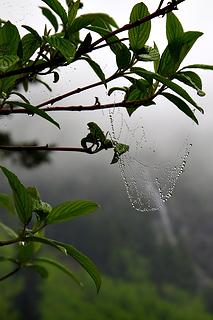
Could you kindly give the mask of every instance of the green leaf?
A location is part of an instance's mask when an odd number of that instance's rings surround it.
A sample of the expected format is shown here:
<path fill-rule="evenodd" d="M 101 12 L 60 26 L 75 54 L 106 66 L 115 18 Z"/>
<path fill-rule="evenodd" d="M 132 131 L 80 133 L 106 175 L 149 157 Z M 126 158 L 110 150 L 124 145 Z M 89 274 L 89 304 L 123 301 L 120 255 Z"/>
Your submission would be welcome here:
<path fill-rule="evenodd" d="M 15 210 L 13 202 L 12 197 L 6 194 L 1 193 L 0 196 L 0 207 L 5 209 L 12 213 L 15 213 Z"/>
<path fill-rule="evenodd" d="M 198 124 L 198 121 L 193 112 L 185 102 L 177 96 L 174 95 L 169 93 L 164 93 L 160 94 L 163 95 L 165 97 L 174 104 L 183 112 L 189 117 L 197 124 Z"/>
<path fill-rule="evenodd" d="M 32 200 L 27 190 L 24 186 L 19 180 L 17 176 L 6 168 L 2 166 L 0 166 L 0 167 L 4 174 L 7 178 L 11 188 L 13 192 L 13 197 L 16 210 L 20 220 L 21 220 L 23 224 L 28 224 L 31 219 L 32 215 Z"/>
<path fill-rule="evenodd" d="M 27 33 L 22 39 L 23 58 L 24 63 L 25 62 L 28 61 L 31 57 L 36 51 L 40 46 L 41 42 L 34 34 L 30 33 Z"/>
<path fill-rule="evenodd" d="M 152 73 L 148 71 L 146 73 L 146 70 L 142 68 L 138 67 L 132 67 L 130 70 L 136 74 L 136 75 L 141 76 L 145 79 L 148 84 L 152 85 L 153 83 L 153 77 Z M 135 78 L 131 78 L 134 79 L 134 82 L 131 81 L 133 84 L 136 83 L 136 79 Z M 131 79 L 129 77 L 125 77 L 129 80 Z"/>
<path fill-rule="evenodd" d="M 39 236 L 35 235 L 33 236 L 29 235 L 27 238 L 27 241 L 31 241 L 36 243 L 45 244 L 53 247 L 61 252 L 66 255 L 67 255 L 67 251 L 63 246 L 59 245 L 53 240 L 47 238 L 43 236 Z"/>
<path fill-rule="evenodd" d="M 106 139 L 106 137 L 104 133 L 100 127 L 94 122 L 89 122 L 87 125 L 91 134 L 96 140 L 100 140 L 103 144 Z"/>
<path fill-rule="evenodd" d="M 35 258 L 33 261 L 41 263 L 43 263 L 51 265 L 55 267 L 66 274 L 76 283 L 81 287 L 84 287 L 83 283 L 79 281 L 77 277 L 74 275 L 72 271 L 62 264 L 55 260 L 49 258 L 43 257 L 37 257 L 39 258 Z"/>
<path fill-rule="evenodd" d="M 155 104 L 155 102 L 149 100 L 150 92 L 150 87 L 152 87 L 146 80 L 140 79 L 139 80 L 134 78 L 128 77 L 124 77 L 126 78 L 131 82 L 134 84 L 126 91 L 125 99 L 126 101 L 130 101 L 141 100 L 141 104 L 139 105 L 130 107 L 126 108 L 126 109 L 128 113 L 130 117 L 134 111 L 140 106 L 149 106 L 147 105 Z"/>
<path fill-rule="evenodd" d="M 202 113 L 204 113 L 203 109 L 197 105 L 197 104 L 185 90 L 180 86 L 168 79 L 156 73 L 153 73 L 141 68 L 135 67 L 137 68 L 132 68 L 131 71 L 136 72 L 142 76 L 142 77 L 146 77 L 146 75 L 150 75 L 154 79 L 160 82 L 164 85 L 169 88 L 175 92 L 183 98 L 190 103 L 197 109 Z"/>
<path fill-rule="evenodd" d="M 177 42 L 180 44 L 182 43 L 182 39 L 184 32 L 183 28 L 180 21 L 179 20 L 173 12 L 171 12 L 167 14 L 166 27 L 166 32 L 168 43 L 172 43 L 173 44 Z"/>
<path fill-rule="evenodd" d="M 41 220 L 45 219 L 46 221 L 46 217 L 52 210 L 52 209 L 51 205 L 47 203 L 40 200 L 38 200 L 34 199 L 33 202 L 33 211 L 39 216 Z"/>
<path fill-rule="evenodd" d="M 33 263 L 29 263 L 29 264 L 24 265 L 27 267 L 33 268 L 32 269 L 35 271 L 44 279 L 48 278 L 48 276 L 49 274 L 47 269 L 39 264 L 35 263 L 37 264 Z M 33 262 L 35 260 L 34 258 Z"/>
<path fill-rule="evenodd" d="M 170 44 L 169 44 L 164 51 L 161 57 L 160 64 L 159 63 L 158 73 L 164 76 L 171 77 L 173 77 L 180 65 L 192 47 L 195 42 L 202 34 L 201 32 L 191 31 L 184 33 L 182 39 L 182 44 L 179 51 L 174 43 L 174 46 Z"/>
<path fill-rule="evenodd" d="M 70 4 L 69 6 L 68 13 L 68 24 L 71 25 L 74 20 L 75 19 L 79 8 L 80 2 L 80 0 L 79 0 L 75 1 L 76 2 Z"/>
<path fill-rule="evenodd" d="M 75 200 L 73 201 L 67 201 L 54 207 L 47 217 L 47 223 L 50 224 L 55 223 L 59 223 L 70 220 L 76 217 L 83 215 L 88 214 L 96 210 L 99 206 L 95 203 L 91 201 L 85 200 Z"/>
<path fill-rule="evenodd" d="M 142 97 L 146 97 L 149 93 L 150 84 L 151 85 L 152 85 L 153 80 L 149 75 L 148 80 L 152 83 L 150 83 L 146 80 L 142 79 L 136 79 L 132 77 L 126 76 L 124 77 L 131 82 L 134 86 L 136 88 L 140 90 L 143 95 L 144 96 L 139 95 Z M 137 70 L 135 73 L 137 74 Z M 149 80 L 151 79 L 152 81 Z"/>
<path fill-rule="evenodd" d="M 157 71 L 157 73 L 163 76 L 167 77 L 172 78 L 176 72 L 180 64 L 179 61 L 175 60 L 174 61 L 174 56 L 171 55 L 171 51 L 169 46 L 167 46 L 164 51 L 161 57 Z"/>
<path fill-rule="evenodd" d="M 45 220 L 47 215 L 52 211 L 52 209 L 51 205 L 47 203 L 42 201 L 40 197 L 39 193 L 36 187 L 28 187 L 27 189 L 29 193 L 32 198 L 33 202 L 33 212 L 34 212 L 39 216 L 40 220 Z"/>
<path fill-rule="evenodd" d="M 106 87 L 106 81 L 105 76 L 101 68 L 95 61 L 90 58 L 84 57 L 79 58 L 82 60 L 85 60 L 90 66 Z"/>
<path fill-rule="evenodd" d="M 45 3 L 60 17 L 63 24 L 64 25 L 66 25 L 68 21 L 67 15 L 65 10 L 58 0 L 41 0 Z"/>
<path fill-rule="evenodd" d="M 40 7 L 41 11 L 42 9 L 42 14 L 47 18 L 54 28 L 55 32 L 59 31 L 58 30 L 58 23 L 57 19 L 53 13 L 52 12 L 52 11 L 45 7 Z"/>
<path fill-rule="evenodd" d="M 17 55 L 20 40 L 20 36 L 17 27 L 8 21 L 2 26 L 4 27 L 0 27 L 0 55 L 6 55 L 10 56 Z"/>
<path fill-rule="evenodd" d="M 22 25 L 23 29 L 24 28 L 32 34 L 37 40 L 41 42 L 41 38 L 36 30 L 31 27 L 26 25 Z"/>
<path fill-rule="evenodd" d="M 37 82 L 43 85 L 48 91 L 52 92 L 52 89 L 49 85 L 49 84 L 42 80 L 38 78 L 37 79 L 36 77 L 35 82 Z"/>
<path fill-rule="evenodd" d="M 213 65 L 199 64 L 192 64 L 194 65 L 189 65 L 182 68 L 181 70 L 188 69 L 198 69 L 209 70 L 213 70 Z"/>
<path fill-rule="evenodd" d="M 94 282 L 96 286 L 97 292 L 100 290 L 101 283 L 101 279 L 100 274 L 97 268 L 93 262 L 85 255 L 79 251 L 74 247 L 70 245 L 55 241 L 54 242 L 58 245 L 59 245 L 65 249 L 66 249 L 68 255 L 69 255 L 81 265 L 88 273 L 90 275 Z"/>
<path fill-rule="evenodd" d="M 14 239 L 18 237 L 18 234 L 12 229 L 1 222 L 0 223 L 0 227 L 10 238 Z"/>
<path fill-rule="evenodd" d="M 110 88 L 108 92 L 108 96 L 109 96 L 115 91 L 121 91 L 126 93 L 127 92 L 127 88 L 125 87 L 113 87 L 111 88 Z"/>
<path fill-rule="evenodd" d="M 116 62 L 119 69 L 124 69 L 128 67 L 130 63 L 131 59 L 131 53 L 130 51 L 125 44 L 121 42 L 119 38 L 117 36 L 113 36 L 107 39 L 106 38 L 106 42 L 109 46 L 112 51 L 116 56 Z M 109 34 L 109 30 L 96 26 L 91 26 L 86 29 L 88 29 L 99 34 L 102 37 L 104 37 Z"/>
<path fill-rule="evenodd" d="M 187 31 L 189 32 L 185 32 L 183 36 L 183 43 L 180 54 L 180 63 L 182 62 L 195 43 L 199 37 L 203 35 L 203 33 L 198 31 Z"/>
<path fill-rule="evenodd" d="M 133 51 L 136 52 L 143 48 L 149 37 L 151 29 L 151 21 L 148 21 L 138 26 L 133 28 L 128 31 L 129 37 L 130 46 Z M 130 23 L 132 23 L 145 17 L 149 15 L 149 12 L 147 7 L 144 3 L 140 2 L 142 3 L 137 3 L 133 8 L 130 15 Z"/>
<path fill-rule="evenodd" d="M 120 43 L 111 44 L 110 46 L 112 50 L 113 50 L 116 55 L 116 62 L 119 69 L 124 69 L 128 67 L 130 63 L 131 59 L 131 53 L 125 44 L 124 44 L 120 42 Z"/>
<path fill-rule="evenodd" d="M 100 290 L 101 283 L 101 279 L 100 274 L 97 268 L 93 262 L 86 256 L 71 245 L 56 241 L 47 238 L 35 237 L 28 237 L 29 241 L 41 242 L 54 247 L 55 248 L 65 253 L 69 255 L 81 265 L 88 273 L 90 275 L 94 282 L 96 286 L 97 292 Z"/>
<path fill-rule="evenodd" d="M 92 41 L 92 38 L 90 33 L 89 32 L 81 43 L 77 50 L 75 55 L 75 59 L 79 58 L 80 57 L 86 53 L 89 52 Z"/>
<path fill-rule="evenodd" d="M 22 99 L 22 100 L 28 104 L 30 103 L 28 99 L 22 94 L 19 92 L 11 91 L 10 95 L 11 94 L 12 95 L 16 95 Z"/>
<path fill-rule="evenodd" d="M 16 55 L 0 55 L 0 71 L 5 72 L 10 68 L 16 64 L 19 60 L 19 57 Z"/>
<path fill-rule="evenodd" d="M 68 63 L 70 63 L 72 62 L 76 52 L 76 49 L 74 45 L 68 40 L 60 37 L 61 36 L 55 35 L 50 37 L 45 37 L 46 41 L 54 48 L 59 51 L 64 56 Z"/>
<path fill-rule="evenodd" d="M 140 100 L 141 98 L 141 91 L 133 86 L 131 86 L 129 91 L 127 93 L 125 97 L 125 100 L 129 101 Z M 130 117 L 134 111 L 137 111 L 135 110 L 139 107 L 138 104 L 135 108 L 135 106 L 126 108 L 126 109 L 128 113 Z M 142 106 L 142 103 L 141 104 Z"/>
<path fill-rule="evenodd" d="M 145 45 L 138 53 L 137 55 L 137 59 L 140 61 L 159 61 L 160 59 L 160 55 L 158 50 L 155 46 L 155 48 L 150 47 Z"/>
<path fill-rule="evenodd" d="M 32 198 L 39 201 L 41 200 L 40 198 L 40 194 L 37 188 L 33 186 L 29 186 L 31 187 L 27 187 L 27 189 Z"/>
<path fill-rule="evenodd" d="M 13 76 L 4 78 L 5 79 L 0 80 L 0 96 L 1 98 L 5 98 L 6 97 L 2 95 L 6 94 L 8 97 L 9 95 L 11 90 L 15 88 L 14 87 L 18 78 L 20 77 L 18 74 L 17 76 Z M 9 70 L 11 70 L 10 68 Z"/>
<path fill-rule="evenodd" d="M 17 101 L 8 101 L 9 104 L 13 106 L 19 106 L 24 108 L 28 111 L 30 112 L 28 113 L 33 115 L 36 114 L 50 122 L 55 125 L 60 129 L 60 128 L 59 124 L 44 111 L 43 110 L 36 107 L 30 104 L 24 103 Z"/>
<path fill-rule="evenodd" d="M 168 46 L 170 54 L 174 61 L 172 62 L 177 63 L 180 59 L 180 54 L 183 42 L 184 31 L 182 26 L 180 22 L 173 12 L 171 12 L 167 14 L 166 28 L 166 32 L 168 41 Z"/>
<path fill-rule="evenodd" d="M 196 90 L 198 95 L 201 96 L 205 96 L 205 94 L 202 90 L 202 81 L 199 75 L 191 71 L 186 71 L 184 72 L 180 72 L 175 75 L 175 79 L 176 79 L 189 86 Z"/>
<path fill-rule="evenodd" d="M 152 61 L 154 62 L 154 70 L 156 73 L 159 67 L 160 59 L 160 53 L 159 55 L 159 59 L 157 60 Z M 159 51 L 156 43 L 154 41 L 154 48 L 159 54 Z"/>
<path fill-rule="evenodd" d="M 130 51 L 125 44 L 121 42 L 119 38 L 117 36 L 113 36 L 107 39 L 106 38 L 106 42 L 109 46 L 111 50 L 116 56 L 116 62 L 119 69 L 124 69 L 128 67 L 130 63 L 131 59 L 131 53 Z M 93 26 L 89 28 L 91 30 L 98 33 L 101 37 L 105 37 L 109 32 L 109 30 L 98 27 Z"/>
<path fill-rule="evenodd" d="M 114 142 L 114 154 L 113 158 L 111 162 L 111 164 L 114 164 L 118 162 L 120 158 L 121 155 L 129 151 L 129 146 L 125 144 L 119 143 L 115 141 Z"/>
<path fill-rule="evenodd" d="M 88 13 L 90 14 L 85 14 L 78 17 L 74 20 L 70 28 L 69 32 L 73 33 L 78 31 L 89 26 L 96 26 L 100 27 L 104 29 L 108 29 L 108 32 L 112 31 L 111 30 L 111 26 L 117 28 L 118 28 L 118 26 L 114 20 L 113 18 L 106 14 L 102 13 Z"/>

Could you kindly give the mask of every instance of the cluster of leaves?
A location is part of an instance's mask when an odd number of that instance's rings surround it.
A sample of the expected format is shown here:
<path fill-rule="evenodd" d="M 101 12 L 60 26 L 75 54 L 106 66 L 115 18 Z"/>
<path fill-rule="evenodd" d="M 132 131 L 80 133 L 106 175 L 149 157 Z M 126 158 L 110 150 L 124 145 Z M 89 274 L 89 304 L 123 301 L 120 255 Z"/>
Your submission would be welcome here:
<path fill-rule="evenodd" d="M 196 90 L 197 94 L 202 97 L 206 94 L 202 90 L 202 81 L 199 75 L 194 72 L 185 69 L 197 68 L 213 70 L 213 66 L 198 64 L 186 66 L 180 69 L 179 68 L 184 59 L 202 33 L 197 31 L 192 31 L 184 32 L 183 28 L 180 22 L 173 12 L 168 12 L 166 20 L 166 33 L 168 43 L 161 56 L 155 43 L 153 48 L 147 46 L 146 43 L 149 38 L 151 30 L 151 20 L 135 28 L 129 30 L 129 37 L 130 51 L 126 48 L 125 50 L 129 52 L 126 63 L 123 67 L 129 69 L 124 73 L 124 77 L 131 83 L 131 87 L 124 87 L 120 88 L 116 87 L 110 89 L 109 94 L 116 90 L 121 90 L 125 92 L 125 101 L 133 101 L 132 108 L 127 109 L 130 116 L 136 110 L 133 103 L 141 99 L 141 103 L 136 106 L 148 106 L 156 103 L 152 100 L 158 95 L 162 95 L 179 108 L 183 112 L 198 124 L 198 121 L 189 105 L 203 113 L 203 109 L 197 105 L 188 92 L 180 85 L 176 83 L 176 80 Z M 149 14 L 147 7 L 142 2 L 133 7 L 130 17 L 130 23 L 145 17 Z M 146 61 L 153 62 L 154 71 L 149 71 L 140 66 L 142 62 Z M 165 92 L 168 89 L 174 93 Z"/>
<path fill-rule="evenodd" d="M 79 200 L 67 201 L 56 206 L 52 207 L 47 203 L 41 200 L 39 193 L 35 187 L 30 187 L 26 188 L 20 181 L 17 176 L 6 168 L 1 165 L 1 169 L 8 181 L 12 191 L 12 195 L 0 194 L 0 206 L 17 217 L 21 226 L 18 232 L 1 222 L 0 227 L 10 240 L 0 240 L 0 247 L 13 244 L 17 244 L 16 257 L 12 257 L 0 256 L 0 262 L 9 261 L 17 267 L 8 274 L 1 277 L 0 281 L 5 279 L 16 272 L 23 268 L 30 268 L 38 272 L 42 277 L 46 278 L 49 274 L 44 264 L 54 266 L 64 272 L 74 280 L 80 286 L 84 286 L 77 278 L 70 269 L 57 260 L 39 256 L 42 244 L 50 246 L 61 252 L 62 254 L 70 256 L 80 264 L 88 273 L 94 281 L 98 292 L 101 282 L 99 273 L 93 262 L 86 256 L 71 245 L 64 243 L 45 237 L 45 228 L 47 225 L 69 221 L 79 216 L 88 214 L 96 210 L 99 206 L 94 202 L 87 200 Z"/>
<path fill-rule="evenodd" d="M 203 113 L 203 111 L 182 86 L 177 84 L 176 80 L 196 90 L 199 96 L 206 95 L 202 90 L 202 81 L 197 73 L 184 69 L 196 68 L 213 69 L 210 65 L 192 65 L 179 69 L 180 65 L 196 41 L 203 33 L 196 31 L 184 32 L 182 25 L 173 12 L 167 13 L 166 31 L 168 44 L 161 56 L 156 44 L 152 47 L 147 45 L 151 30 L 151 19 L 134 27 L 136 21 L 141 21 L 150 15 L 147 6 L 142 2 L 135 5 L 131 11 L 128 30 L 128 38 L 120 39 L 111 28 L 120 29 L 114 20 L 106 14 L 100 13 L 85 14 L 78 16 L 78 10 L 82 7 L 80 0 L 74 1 L 66 0 L 67 8 L 63 7 L 58 0 L 42 0 L 48 7 L 41 7 L 42 13 L 48 20 L 52 28 L 45 26 L 43 35 L 41 37 L 36 30 L 29 26 L 22 26 L 29 32 L 21 38 L 17 27 L 10 22 L 1 20 L 0 33 L 0 90 L 1 108 L 13 108 L 18 107 L 25 108 L 29 114 L 37 114 L 59 127 L 58 123 L 43 110 L 35 106 L 22 94 L 15 89 L 21 82 L 26 92 L 30 82 L 38 81 L 49 87 L 40 77 L 49 74 L 53 74 L 53 82 L 57 82 L 60 74 L 55 70 L 59 67 L 66 66 L 78 60 L 84 60 L 89 64 L 99 78 L 101 84 L 106 84 L 113 79 L 122 77 L 130 81 L 131 86 L 119 88 L 115 87 L 108 90 L 109 95 L 115 90 L 121 90 L 125 92 L 124 101 L 132 102 L 132 108 L 129 104 L 127 110 L 130 116 L 138 106 L 147 106 L 155 104 L 154 99 L 157 95 L 162 95 L 175 105 L 183 112 L 198 124 L 195 114 L 188 105 L 191 105 Z M 92 51 L 107 45 L 115 55 L 118 69 L 112 76 L 106 79 L 102 68 L 87 54 Z M 148 61 L 153 61 L 155 71 L 149 71 L 140 66 Z M 92 33 L 97 33 L 102 37 L 100 41 L 92 42 Z M 89 32 L 84 39 L 80 39 L 80 32 L 86 28 Z M 98 47 L 99 42 L 106 41 L 106 44 Z M 164 92 L 168 89 L 172 90 L 175 94 Z M 18 96 L 18 101 L 14 100 L 14 96 Z M 129 45 L 124 44 L 124 40 L 129 42 Z"/>
<path fill-rule="evenodd" d="M 99 65 L 88 56 L 88 54 L 82 54 L 89 51 L 89 47 L 92 39 L 89 33 L 84 40 L 80 40 L 80 30 L 89 26 L 106 26 L 110 32 L 111 26 L 118 27 L 113 19 L 105 14 L 88 14 L 76 17 L 78 11 L 81 7 L 80 1 L 71 1 L 67 0 L 67 10 L 62 6 L 58 0 L 42 0 L 48 7 L 41 7 L 42 13 L 49 21 L 53 27 L 55 33 L 45 25 L 44 33 L 41 37 L 36 30 L 29 26 L 21 26 L 29 32 L 21 38 L 17 27 L 9 21 L 0 20 L 0 102 L 1 108 L 13 108 L 18 107 L 25 108 L 29 114 L 36 114 L 44 118 L 59 127 L 59 124 L 55 121 L 46 113 L 42 110 L 36 107 L 22 94 L 16 90 L 18 84 L 22 84 L 26 92 L 31 82 L 40 82 L 45 85 L 48 89 L 52 90 L 40 77 L 52 73 L 54 78 L 53 82 L 59 81 L 59 75 L 56 69 L 61 66 L 66 66 L 81 58 L 90 65 L 102 81 L 105 82 L 105 77 Z M 60 19 L 61 30 L 59 30 L 59 26 L 58 19 Z M 19 100 L 14 100 L 14 96 L 18 96 Z"/>
<path fill-rule="evenodd" d="M 112 148 L 114 151 L 113 160 L 112 158 L 111 164 L 117 163 L 120 158 L 121 155 L 125 153 L 129 150 L 129 146 L 125 144 L 117 142 L 117 141 L 110 139 L 107 138 L 108 133 L 104 135 L 104 133 L 100 127 L 95 123 L 91 122 L 87 124 L 90 132 L 88 133 L 86 137 L 82 138 L 81 143 L 82 147 L 89 153 L 96 153 L 104 149 L 106 150 Z"/>

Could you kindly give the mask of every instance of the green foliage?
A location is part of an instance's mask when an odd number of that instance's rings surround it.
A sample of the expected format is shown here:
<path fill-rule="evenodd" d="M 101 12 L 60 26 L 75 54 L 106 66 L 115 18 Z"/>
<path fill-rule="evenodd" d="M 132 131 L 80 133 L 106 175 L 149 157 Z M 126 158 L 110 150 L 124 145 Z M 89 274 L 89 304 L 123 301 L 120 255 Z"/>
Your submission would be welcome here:
<path fill-rule="evenodd" d="M 128 281 L 118 280 L 104 276 L 104 285 L 98 296 L 95 296 L 89 288 L 84 291 L 77 290 L 72 290 L 72 297 L 70 300 L 70 287 L 63 279 L 58 277 L 57 273 L 51 272 L 51 276 L 42 286 L 42 292 L 43 298 L 40 304 L 41 316 L 41 320 L 58 319 L 59 316 L 65 320 L 78 318 L 80 320 L 94 320 L 98 319 L 129 320 L 143 319 L 150 320 L 168 319 L 171 320 L 209 320 L 213 317 L 205 311 L 201 298 L 169 285 L 165 285 L 160 293 L 154 284 L 147 279 L 142 283 L 138 281 Z M 59 285 L 62 280 L 64 285 Z M 135 265 L 135 273 L 137 268 Z"/>
<path fill-rule="evenodd" d="M 187 68 L 200 68 L 213 70 L 212 66 L 201 65 L 197 64 L 179 69 L 184 59 L 202 33 L 197 31 L 189 31 L 185 32 L 180 21 L 172 11 L 166 14 L 166 34 L 168 43 L 161 56 L 158 50 L 156 42 L 152 48 L 146 44 L 149 39 L 151 30 L 151 20 L 147 18 L 150 12 L 143 2 L 138 3 L 132 8 L 129 19 L 130 23 L 128 30 L 128 39 L 121 39 L 114 33 L 113 28 L 119 29 L 117 24 L 112 17 L 104 13 L 92 13 L 77 15 L 81 6 L 80 1 L 67 1 L 67 7 L 63 6 L 58 0 L 42 0 L 48 7 L 41 7 L 41 12 L 49 21 L 54 30 L 45 27 L 43 36 L 29 26 L 22 26 L 29 32 L 21 38 L 17 27 L 10 22 L 3 22 L 0 28 L 0 70 L 4 76 L 0 81 L 1 109 L 15 108 L 19 107 L 25 108 L 27 112 L 39 115 L 59 128 L 59 124 L 50 117 L 45 110 L 37 107 L 23 96 L 19 96 L 25 103 L 11 99 L 17 84 L 21 82 L 27 92 L 31 80 L 42 83 L 50 89 L 41 79 L 40 71 L 49 67 L 48 73 L 53 73 L 55 82 L 59 81 L 59 73 L 54 69 L 74 63 L 78 60 L 84 60 L 89 64 L 100 80 L 105 86 L 112 80 L 123 77 L 131 81 L 131 86 L 123 88 L 109 88 L 109 95 L 115 90 L 124 90 L 126 94 L 123 103 L 127 101 L 134 101 L 133 105 L 128 105 L 127 110 L 130 116 L 139 106 L 149 106 L 155 104 L 154 99 L 159 95 L 170 89 L 176 92 L 174 96 L 163 94 L 172 103 L 194 121 L 198 123 L 188 103 L 203 112 L 187 91 L 176 84 L 175 80 L 181 81 L 185 85 L 195 89 L 199 96 L 204 96 L 201 77 L 194 72 L 182 71 Z M 105 42 L 115 56 L 118 69 L 111 77 L 106 78 L 101 66 L 87 54 L 99 48 L 98 43 Z M 141 63 L 153 61 L 154 67 L 154 72 L 141 68 Z M 84 28 L 91 30 L 82 41 L 81 32 Z M 100 40 L 93 42 L 93 32 L 101 36 Z M 15 75 L 5 76 L 7 72 L 13 72 Z M 123 41 L 128 41 L 127 46 Z M 173 6 L 171 10 L 177 7 Z"/>
<path fill-rule="evenodd" d="M 26 188 L 19 180 L 17 176 L 6 168 L 1 165 L 1 169 L 9 183 L 13 194 L 12 198 L 4 194 L 0 194 L 0 206 L 11 211 L 15 212 L 22 226 L 20 231 L 17 232 L 1 222 L 0 229 L 4 231 L 9 240 L 0 240 L 0 247 L 12 244 L 17 244 L 17 254 L 16 258 L 5 257 L 1 257 L 0 262 L 9 261 L 17 266 L 16 272 L 23 268 L 30 268 L 37 272 L 44 278 L 48 277 L 48 272 L 42 264 L 43 263 L 53 265 L 68 275 L 82 287 L 82 284 L 68 268 L 59 262 L 51 259 L 39 258 L 38 253 L 41 248 L 41 244 L 48 245 L 60 251 L 62 254 L 71 256 L 75 260 L 85 269 L 94 281 L 98 292 L 101 284 L 101 279 L 98 270 L 92 261 L 86 256 L 74 247 L 68 244 L 49 239 L 44 236 L 44 229 L 48 224 L 64 222 L 95 211 L 98 207 L 96 203 L 86 200 L 67 201 L 53 208 L 48 204 L 41 200 L 38 190 L 34 187 L 30 187 Z M 6 279 L 4 275 L 0 280 Z"/>

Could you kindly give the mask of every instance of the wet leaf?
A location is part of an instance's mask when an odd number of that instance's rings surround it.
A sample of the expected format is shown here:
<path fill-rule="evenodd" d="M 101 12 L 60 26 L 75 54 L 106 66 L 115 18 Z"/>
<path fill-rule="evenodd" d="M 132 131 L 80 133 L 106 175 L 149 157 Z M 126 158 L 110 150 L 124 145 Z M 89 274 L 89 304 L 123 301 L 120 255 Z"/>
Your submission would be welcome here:
<path fill-rule="evenodd" d="M 165 97 L 174 104 L 183 112 L 189 117 L 197 124 L 198 124 L 198 121 L 193 112 L 190 108 L 185 102 L 185 101 L 180 98 L 179 97 L 169 93 L 164 93 L 160 94 L 163 95 Z"/>
<path fill-rule="evenodd" d="M 18 213 L 19 218 L 23 224 L 28 224 L 31 219 L 32 215 L 32 207 L 33 205 L 31 197 L 28 192 L 26 188 L 24 186 L 19 180 L 17 176 L 6 168 L 2 166 L 0 166 L 1 169 L 4 174 L 8 180 L 9 183 L 13 193 L 14 204 L 16 209 L 17 215 Z"/>
<path fill-rule="evenodd" d="M 67 201 L 54 207 L 47 217 L 47 223 L 49 224 L 56 223 L 60 223 L 62 222 L 71 220 L 79 216 L 88 214 L 96 210 L 99 206 L 95 203 L 91 201 L 87 200 L 74 200 L 72 201 Z"/>
<path fill-rule="evenodd" d="M 133 51 L 137 53 L 139 50 L 143 48 L 147 41 L 149 37 L 151 29 L 151 21 L 148 21 L 138 26 L 133 28 L 128 31 L 129 37 L 130 46 Z M 145 17 L 149 15 L 149 12 L 147 7 L 144 3 L 140 2 L 142 3 L 137 3 L 133 8 L 130 15 L 130 23 L 132 23 Z"/>
<path fill-rule="evenodd" d="M 62 22 L 63 22 L 64 25 L 66 25 L 68 21 L 67 15 L 65 10 L 58 0 L 40 0 L 42 1 L 48 5 L 49 7 L 50 8 L 60 17 Z"/>

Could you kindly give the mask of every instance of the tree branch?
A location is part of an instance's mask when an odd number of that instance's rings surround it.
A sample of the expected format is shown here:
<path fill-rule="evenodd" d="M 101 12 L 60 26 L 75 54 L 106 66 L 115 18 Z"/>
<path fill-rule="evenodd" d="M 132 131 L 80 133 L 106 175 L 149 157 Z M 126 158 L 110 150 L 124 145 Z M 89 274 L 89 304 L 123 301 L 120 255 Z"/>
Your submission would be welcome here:
<path fill-rule="evenodd" d="M 38 146 L 21 145 L 17 146 L 13 145 L 13 146 L 0 145 L 0 150 L 15 151 L 24 151 L 28 150 L 33 151 L 63 151 L 76 152 L 80 152 L 90 154 L 95 152 L 91 152 L 90 149 L 87 149 L 75 147 L 52 147 L 47 144 L 46 145 Z M 1 241 L 0 243 L 0 247 L 1 246 L 17 242 L 18 241 L 5 241 Z"/>
<path fill-rule="evenodd" d="M 165 7 L 156 10 L 156 11 L 149 15 L 132 23 L 127 24 L 122 27 L 111 32 L 105 36 L 99 39 L 91 44 L 90 49 L 92 49 L 97 45 L 102 42 L 117 34 L 122 32 L 127 31 L 142 24 L 155 18 L 159 16 L 163 16 L 167 13 L 172 12 L 170 11 L 176 10 L 178 5 L 187 0 L 177 0 L 175 4 L 174 5 L 174 1 L 169 2 Z"/>
<path fill-rule="evenodd" d="M 56 68 L 63 65 L 66 61 L 64 58 L 58 58 L 53 60 L 42 62 L 36 65 L 35 64 L 18 69 L 4 72 L 0 72 L 0 79 L 1 79 L 17 75 L 30 74 L 30 73 L 35 74 L 47 68 Z"/>
<path fill-rule="evenodd" d="M 153 100 L 158 94 L 159 93 L 155 93 L 155 94 L 148 98 L 141 99 L 137 100 L 129 101 L 124 100 L 116 103 L 104 104 L 98 104 L 90 105 L 82 106 L 84 105 L 72 106 L 63 106 L 47 107 L 40 109 L 46 112 L 59 111 L 79 111 L 77 112 L 84 111 L 88 111 L 101 110 L 113 108 L 131 108 L 135 107 L 136 108 L 140 106 L 141 106 L 149 101 Z M 9 108 L 5 109 L 0 109 L 0 115 L 22 114 L 29 114 L 29 111 L 23 108 L 24 109 L 19 109 L 19 108 L 11 110 L 12 109 Z"/>
<path fill-rule="evenodd" d="M 2 281 L 8 278 L 18 272 L 21 268 L 19 265 L 17 268 L 16 268 L 12 271 L 5 275 L 1 277 L 0 276 L 0 281 Z"/>
<path fill-rule="evenodd" d="M 100 85 L 103 85 L 103 82 L 101 81 L 97 82 L 86 86 L 84 87 L 78 88 L 72 91 L 70 91 L 66 93 L 56 97 L 48 100 L 44 102 L 37 105 L 38 108 L 40 108 L 47 105 L 51 104 L 51 105 L 58 101 L 62 100 L 68 97 L 79 93 L 83 91 L 85 91 Z M 114 79 L 114 75 L 110 77 L 104 82 L 108 82 Z"/>
<path fill-rule="evenodd" d="M 6 240 L 0 241 L 0 247 L 3 246 L 4 246 L 17 243 L 18 242 L 22 241 L 22 238 L 20 237 L 17 238 L 9 240 Z"/>

